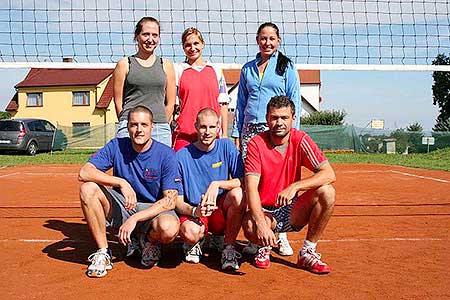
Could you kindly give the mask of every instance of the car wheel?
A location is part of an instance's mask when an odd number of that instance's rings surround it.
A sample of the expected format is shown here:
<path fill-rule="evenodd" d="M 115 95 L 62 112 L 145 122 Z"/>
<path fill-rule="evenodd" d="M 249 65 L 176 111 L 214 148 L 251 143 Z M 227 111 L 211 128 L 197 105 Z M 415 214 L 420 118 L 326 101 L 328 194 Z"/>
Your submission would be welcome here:
<path fill-rule="evenodd" d="M 38 148 L 37 143 L 33 141 L 34 142 L 31 142 L 28 146 L 26 150 L 26 153 L 33 156 L 37 154 Z"/>

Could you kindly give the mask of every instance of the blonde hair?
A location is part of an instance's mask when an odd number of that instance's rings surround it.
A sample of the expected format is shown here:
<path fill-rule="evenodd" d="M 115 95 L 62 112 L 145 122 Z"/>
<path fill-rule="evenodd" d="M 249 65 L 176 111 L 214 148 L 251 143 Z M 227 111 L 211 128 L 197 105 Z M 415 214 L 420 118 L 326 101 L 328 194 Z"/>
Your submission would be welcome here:
<path fill-rule="evenodd" d="M 186 41 L 187 37 L 193 34 L 195 34 L 200 40 L 204 45 L 205 43 L 203 37 L 200 31 L 197 29 L 193 27 L 188 27 L 183 33 L 181 38 L 182 44 L 183 46 Z"/>

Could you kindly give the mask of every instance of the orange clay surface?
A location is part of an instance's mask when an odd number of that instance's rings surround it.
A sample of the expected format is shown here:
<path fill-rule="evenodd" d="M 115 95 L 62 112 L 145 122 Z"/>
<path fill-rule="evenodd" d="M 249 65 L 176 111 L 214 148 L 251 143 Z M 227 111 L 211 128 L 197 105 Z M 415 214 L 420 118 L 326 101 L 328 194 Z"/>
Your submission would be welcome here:
<path fill-rule="evenodd" d="M 182 262 L 181 243 L 177 242 L 163 249 L 163 258 L 158 266 L 150 270 L 141 268 L 136 259 L 123 259 L 124 249 L 118 245 L 114 237 L 110 236 L 110 245 L 115 256 L 114 267 L 103 279 L 86 278 L 87 256 L 96 249 L 83 220 L 78 198 L 78 165 L 55 165 L 10 167 L 0 169 L 0 299 L 390 299 L 450 299 L 450 172 L 432 171 L 394 166 L 359 164 L 351 165 L 335 164 L 336 176 L 337 202 L 333 216 L 317 247 L 323 258 L 332 268 L 330 275 L 318 276 L 295 268 L 296 256 L 282 257 L 273 251 L 271 268 L 264 270 L 257 269 L 251 264 L 252 258 L 244 256 L 238 274 L 226 274 L 219 270 L 219 254 L 210 251 L 197 266 Z M 287 234 L 296 253 L 301 248 L 306 229 L 300 232 Z M 245 241 L 241 233 L 238 240 Z"/>

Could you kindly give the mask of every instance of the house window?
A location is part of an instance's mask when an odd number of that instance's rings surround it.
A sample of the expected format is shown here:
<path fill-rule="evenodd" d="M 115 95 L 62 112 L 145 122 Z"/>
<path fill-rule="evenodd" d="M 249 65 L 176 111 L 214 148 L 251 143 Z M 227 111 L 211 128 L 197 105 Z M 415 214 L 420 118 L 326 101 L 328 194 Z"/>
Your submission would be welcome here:
<path fill-rule="evenodd" d="M 90 105 L 90 93 L 87 91 L 82 91 L 80 92 L 73 92 L 73 106 L 86 106 Z"/>
<path fill-rule="evenodd" d="M 42 93 L 27 93 L 27 106 L 36 107 L 42 107 L 43 105 L 43 97 Z"/>
<path fill-rule="evenodd" d="M 90 135 L 90 123 L 88 122 L 73 122 L 72 125 L 72 131 L 73 137 L 84 138 L 88 138 Z"/>

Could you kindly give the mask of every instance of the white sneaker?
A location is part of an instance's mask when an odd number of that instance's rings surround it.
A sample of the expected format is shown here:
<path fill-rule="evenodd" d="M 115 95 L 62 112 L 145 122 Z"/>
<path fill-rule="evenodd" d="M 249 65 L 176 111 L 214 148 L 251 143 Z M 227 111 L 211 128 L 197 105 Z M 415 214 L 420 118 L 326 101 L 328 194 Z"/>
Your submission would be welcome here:
<path fill-rule="evenodd" d="M 222 264 L 222 270 L 235 270 L 235 271 L 239 269 L 239 263 L 238 259 L 242 257 L 240 253 L 236 251 L 233 245 L 227 245 L 225 249 L 222 252 L 221 262 Z"/>
<path fill-rule="evenodd" d="M 287 234 L 284 232 L 278 234 L 279 240 L 279 254 L 283 256 L 290 256 L 294 254 L 292 247 L 291 247 L 287 238 Z"/>
<path fill-rule="evenodd" d="M 98 251 L 92 254 L 88 257 L 88 261 L 92 263 L 88 266 L 87 272 L 87 276 L 92 277 L 103 277 L 107 274 L 107 270 L 111 270 L 113 266 L 112 262 L 111 261 L 111 254 L 99 249 Z"/>
<path fill-rule="evenodd" d="M 244 254 L 251 255 L 256 255 L 256 252 L 257 254 L 259 248 L 258 245 L 255 244 L 251 242 L 248 242 L 247 246 L 246 246 L 242 249 L 242 253 Z"/>
<path fill-rule="evenodd" d="M 217 251 L 220 252 L 224 250 L 224 236 L 222 235 L 211 235 L 209 238 L 209 249 L 212 249 Z"/>
<path fill-rule="evenodd" d="M 141 260 L 141 264 L 146 267 L 152 267 L 158 264 L 159 261 L 161 257 L 161 245 L 158 243 L 160 242 L 152 243 L 148 241 L 145 241 L 144 236 L 140 239 L 142 255 Z"/>
<path fill-rule="evenodd" d="M 199 263 L 202 252 L 201 245 L 202 247 L 202 241 L 200 241 L 192 245 L 185 243 L 183 243 L 183 249 L 185 256 L 185 261 L 187 262 L 196 264 Z"/>

